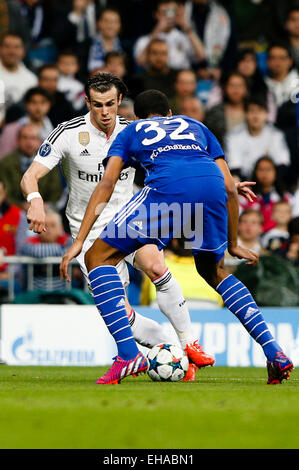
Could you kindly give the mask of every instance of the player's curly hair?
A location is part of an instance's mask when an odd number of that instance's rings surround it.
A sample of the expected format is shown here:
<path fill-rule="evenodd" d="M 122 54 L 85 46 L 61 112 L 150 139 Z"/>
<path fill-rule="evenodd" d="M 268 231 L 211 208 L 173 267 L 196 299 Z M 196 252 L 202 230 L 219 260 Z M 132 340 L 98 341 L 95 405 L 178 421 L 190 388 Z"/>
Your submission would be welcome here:
<path fill-rule="evenodd" d="M 88 80 L 85 86 L 85 93 L 90 101 L 90 90 L 92 89 L 101 93 L 105 93 L 114 87 L 118 90 L 118 98 L 121 94 L 123 97 L 128 94 L 128 90 L 124 82 L 119 78 L 112 73 L 104 72 L 97 72 L 91 76 Z"/>

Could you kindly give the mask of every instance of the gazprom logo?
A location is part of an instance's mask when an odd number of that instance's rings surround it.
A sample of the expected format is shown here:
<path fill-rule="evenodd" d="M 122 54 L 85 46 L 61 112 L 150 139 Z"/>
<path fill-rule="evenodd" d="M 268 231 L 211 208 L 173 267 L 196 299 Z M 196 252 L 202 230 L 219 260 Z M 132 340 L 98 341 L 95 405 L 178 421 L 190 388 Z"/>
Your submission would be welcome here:
<path fill-rule="evenodd" d="M 11 347 L 13 357 L 15 358 L 17 362 L 21 364 L 42 365 L 95 365 L 95 350 L 78 350 L 66 349 L 44 348 L 40 348 L 38 344 L 35 344 L 32 331 L 30 329 L 22 336 L 16 338 Z"/>

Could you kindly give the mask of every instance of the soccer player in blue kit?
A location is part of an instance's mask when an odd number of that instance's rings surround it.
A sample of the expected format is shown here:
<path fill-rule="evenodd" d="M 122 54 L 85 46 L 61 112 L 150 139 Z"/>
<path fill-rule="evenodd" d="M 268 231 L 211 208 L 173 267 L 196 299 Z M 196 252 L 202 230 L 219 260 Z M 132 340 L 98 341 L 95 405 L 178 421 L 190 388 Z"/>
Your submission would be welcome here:
<path fill-rule="evenodd" d="M 202 123 L 183 115 L 172 116 L 166 96 L 157 90 L 148 90 L 137 96 L 134 106 L 135 114 L 138 119 L 125 128 L 116 138 L 109 151 L 106 161 L 106 170 L 103 178 L 92 194 L 76 240 L 63 258 L 60 268 L 61 276 L 69 280 L 67 272 L 69 261 L 80 253 L 84 241 L 97 218 L 109 200 L 122 168 L 127 165 L 141 164 L 146 172 L 145 187 L 134 196 L 115 216 L 84 256 L 95 302 L 109 330 L 117 344 L 118 354 L 108 372 L 97 380 L 97 384 L 116 384 L 129 375 L 136 375 L 147 370 L 147 360 L 139 350 L 133 337 L 125 310 L 124 297 L 125 293 L 115 266 L 119 261 L 145 244 L 154 243 L 161 251 L 173 237 L 183 234 L 192 248 L 197 271 L 222 297 L 225 305 L 240 321 L 254 340 L 260 344 L 267 359 L 268 384 L 277 384 L 288 378 L 293 368 L 292 362 L 284 353 L 271 334 L 259 308 L 245 285 L 224 268 L 223 256 L 226 248 L 232 256 L 247 260 L 247 264 L 255 265 L 258 261 L 258 254 L 237 245 L 239 206 L 236 188 L 225 160 L 224 152 L 216 138 Z M 196 225 L 192 231 L 191 222 Z"/>

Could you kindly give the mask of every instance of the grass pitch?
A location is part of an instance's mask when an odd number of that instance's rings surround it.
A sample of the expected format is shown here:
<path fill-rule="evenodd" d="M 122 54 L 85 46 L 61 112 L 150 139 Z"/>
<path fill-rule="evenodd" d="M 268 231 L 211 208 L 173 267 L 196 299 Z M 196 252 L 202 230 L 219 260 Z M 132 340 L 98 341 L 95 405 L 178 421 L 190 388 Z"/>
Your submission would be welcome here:
<path fill-rule="evenodd" d="M 276 386 L 266 385 L 266 369 L 216 367 L 204 369 L 197 373 L 197 383 L 153 383 L 146 374 L 137 378 L 127 378 L 119 386 L 95 386 L 94 381 L 107 369 L 86 367 L 15 367 L 2 365 L 0 369 L 0 449 L 139 449 L 290 449 L 299 448 L 299 372 L 295 370 L 288 381 Z"/>

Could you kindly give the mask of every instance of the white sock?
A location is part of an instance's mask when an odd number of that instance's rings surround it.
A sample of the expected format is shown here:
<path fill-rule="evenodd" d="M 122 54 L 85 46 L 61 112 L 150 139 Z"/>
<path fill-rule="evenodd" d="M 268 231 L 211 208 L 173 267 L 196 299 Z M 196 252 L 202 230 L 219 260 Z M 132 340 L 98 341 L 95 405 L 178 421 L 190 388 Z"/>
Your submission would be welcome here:
<path fill-rule="evenodd" d="M 157 302 L 160 309 L 170 321 L 175 330 L 183 348 L 185 348 L 188 343 L 193 342 L 195 338 L 192 332 L 192 329 L 189 311 L 180 286 L 169 270 L 167 269 L 164 274 L 153 280 L 153 282 L 156 288 Z"/>
<path fill-rule="evenodd" d="M 142 315 L 135 311 L 136 310 L 131 309 L 129 316 L 129 321 L 135 340 L 141 345 L 150 348 L 158 344 L 163 343 L 168 343 L 172 344 L 174 342 L 163 329 L 161 325 L 155 321 Z"/>

